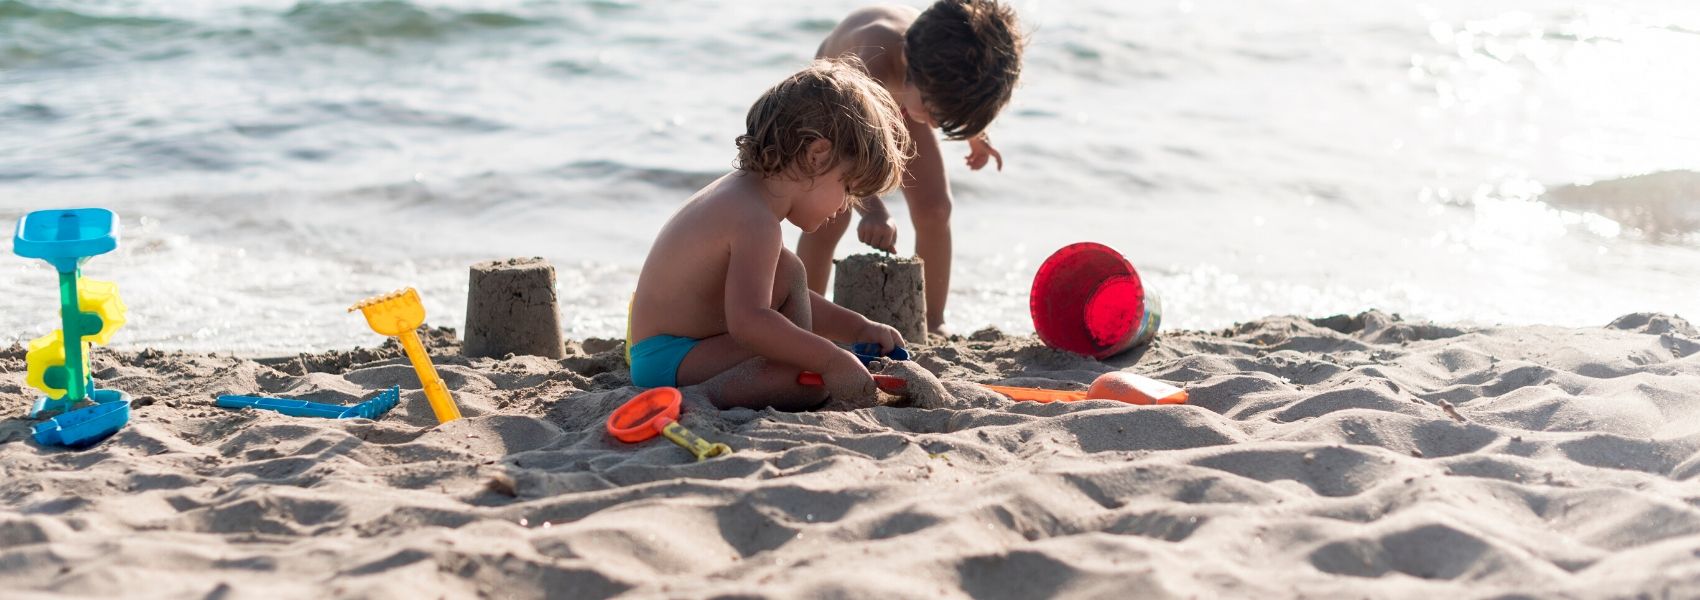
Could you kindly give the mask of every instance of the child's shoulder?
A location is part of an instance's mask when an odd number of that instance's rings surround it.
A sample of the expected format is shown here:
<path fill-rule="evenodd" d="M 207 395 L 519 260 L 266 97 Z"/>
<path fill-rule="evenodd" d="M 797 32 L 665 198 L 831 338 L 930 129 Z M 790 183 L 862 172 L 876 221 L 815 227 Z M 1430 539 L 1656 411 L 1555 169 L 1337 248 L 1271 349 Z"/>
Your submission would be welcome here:
<path fill-rule="evenodd" d="M 879 4 L 867 6 L 853 10 L 845 17 L 844 22 L 857 22 L 876 23 L 884 21 L 886 26 L 897 25 L 899 29 L 911 22 L 920 14 L 921 10 L 911 6 L 892 4 Z"/>
<path fill-rule="evenodd" d="M 900 42 L 905 32 L 920 13 L 916 8 L 896 5 L 875 5 L 854 10 L 846 16 L 834 30 L 834 35 L 855 38 L 865 42 Z"/>
<path fill-rule="evenodd" d="M 778 221 L 767 208 L 759 186 L 760 176 L 755 174 L 742 171 L 733 171 L 700 190 L 687 203 L 702 208 L 705 213 L 726 224 L 746 227 L 756 224 L 766 224 L 778 229 Z"/>
<path fill-rule="evenodd" d="M 895 59 L 903 47 L 904 35 L 919 13 L 913 7 L 890 5 L 877 5 L 858 9 L 848 14 L 833 30 L 822 43 L 818 53 L 818 58 L 836 58 L 847 54 L 854 55 L 862 61 L 871 75 L 883 82 L 887 79 L 887 68 L 896 64 Z"/>

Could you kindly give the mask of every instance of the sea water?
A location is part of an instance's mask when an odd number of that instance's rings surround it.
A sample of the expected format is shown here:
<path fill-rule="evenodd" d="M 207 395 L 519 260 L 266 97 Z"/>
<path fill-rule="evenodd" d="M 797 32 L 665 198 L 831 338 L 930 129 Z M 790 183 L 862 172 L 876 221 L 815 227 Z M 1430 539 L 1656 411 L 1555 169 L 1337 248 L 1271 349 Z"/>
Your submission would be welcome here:
<path fill-rule="evenodd" d="M 1014 1 L 1029 37 L 1020 89 L 990 132 L 1006 168 L 968 171 L 962 143 L 943 144 L 954 195 L 955 264 L 948 324 L 961 333 L 988 326 L 1030 333 L 1027 294 L 1037 264 L 1066 243 L 1095 240 L 1123 251 L 1165 302 L 1165 328 L 1213 328 L 1272 314 L 1325 315 L 1373 308 L 1441 321 L 1597 325 L 1634 310 L 1700 316 L 1700 116 L 1700 9 L 1686 1 L 1345 0 L 1231 1 Z M 434 325 L 460 326 L 470 264 L 510 256 L 544 256 L 556 266 L 568 336 L 620 336 L 628 297 L 652 237 L 679 202 L 730 167 L 746 108 L 763 89 L 802 66 L 837 19 L 863 2 L 645 2 L 558 0 L 362 0 L 356 1 L 0 0 L 0 221 L 43 207 L 105 206 L 122 215 L 122 247 L 85 264 L 86 276 L 119 282 L 131 321 L 114 345 L 275 354 L 378 342 L 347 306 L 365 296 L 409 285 L 420 289 Z M 27 340 L 56 328 L 54 277 L 45 263 L 0 254 L 0 342 Z M 892 195 L 902 251 L 914 242 L 900 195 Z M 865 252 L 850 234 L 838 253 Z"/>

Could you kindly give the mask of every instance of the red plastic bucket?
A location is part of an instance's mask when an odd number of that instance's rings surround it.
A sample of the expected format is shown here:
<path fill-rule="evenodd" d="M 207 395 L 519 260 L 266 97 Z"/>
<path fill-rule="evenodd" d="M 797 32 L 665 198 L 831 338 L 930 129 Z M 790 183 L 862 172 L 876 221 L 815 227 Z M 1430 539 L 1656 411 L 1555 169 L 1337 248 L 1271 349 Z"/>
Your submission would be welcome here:
<path fill-rule="evenodd" d="M 1045 344 L 1055 348 L 1103 359 L 1148 342 L 1155 337 L 1161 318 L 1161 304 L 1157 297 L 1146 290 L 1133 266 L 1118 252 L 1102 244 L 1083 242 L 1067 246 L 1054 253 L 1038 269 L 1030 295 L 1030 308 L 1036 332 Z"/>

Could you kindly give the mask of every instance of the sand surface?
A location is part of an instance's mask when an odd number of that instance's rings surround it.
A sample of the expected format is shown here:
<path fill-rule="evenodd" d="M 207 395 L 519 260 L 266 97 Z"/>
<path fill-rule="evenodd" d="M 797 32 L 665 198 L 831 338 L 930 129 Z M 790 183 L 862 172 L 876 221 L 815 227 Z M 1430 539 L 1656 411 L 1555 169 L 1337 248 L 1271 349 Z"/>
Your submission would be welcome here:
<path fill-rule="evenodd" d="M 713 410 L 689 393 L 682 423 L 737 453 L 700 463 L 665 440 L 623 445 L 601 430 L 608 411 L 633 395 L 616 341 L 569 342 L 567 358 L 463 359 L 443 329 L 428 341 L 467 419 L 436 427 L 411 370 L 393 347 L 259 361 L 212 355 L 98 351 L 93 362 L 99 383 L 133 393 L 139 405 L 128 428 L 85 452 L 42 448 L 27 440 L 22 348 L 0 350 L 0 589 L 10 598 L 65 595 L 228 598 L 649 597 L 1392 597 L 1694 597 L 1700 593 L 1700 332 L 1676 317 L 1639 314 L 1600 328 L 1511 327 L 1478 329 L 1405 322 L 1373 312 L 1330 319 L 1268 318 L 1221 332 L 1166 332 L 1154 346 L 1102 363 L 1046 349 L 1030 338 L 983 332 L 920 349 L 918 363 L 940 380 L 930 397 L 859 410 L 804 413 Z M 1082 388 L 1102 371 L 1126 369 L 1188 386 L 1192 405 L 1144 407 L 1099 401 L 1051 405 L 1004 402 L 968 382 Z M 259 393 L 349 403 L 399 383 L 403 403 L 382 420 L 316 420 L 212 407 L 218 393 Z"/>

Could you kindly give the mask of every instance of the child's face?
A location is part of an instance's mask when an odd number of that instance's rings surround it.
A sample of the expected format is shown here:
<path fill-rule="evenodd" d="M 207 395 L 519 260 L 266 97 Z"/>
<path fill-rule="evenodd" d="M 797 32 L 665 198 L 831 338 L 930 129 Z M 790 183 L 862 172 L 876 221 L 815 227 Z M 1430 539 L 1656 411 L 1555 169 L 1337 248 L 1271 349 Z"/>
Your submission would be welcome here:
<path fill-rule="evenodd" d="M 850 194 L 846 182 L 846 168 L 842 164 L 807 182 L 809 186 L 800 200 L 794 204 L 792 210 L 787 216 L 787 220 L 806 232 L 813 233 L 834 217 L 849 210 L 854 199 Z"/>
<path fill-rule="evenodd" d="M 918 88 L 911 83 L 905 83 L 902 92 L 897 100 L 906 118 L 930 127 L 938 127 L 930 111 L 926 105 Z"/>

